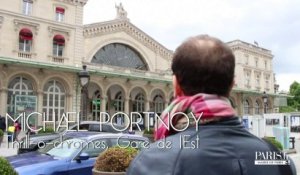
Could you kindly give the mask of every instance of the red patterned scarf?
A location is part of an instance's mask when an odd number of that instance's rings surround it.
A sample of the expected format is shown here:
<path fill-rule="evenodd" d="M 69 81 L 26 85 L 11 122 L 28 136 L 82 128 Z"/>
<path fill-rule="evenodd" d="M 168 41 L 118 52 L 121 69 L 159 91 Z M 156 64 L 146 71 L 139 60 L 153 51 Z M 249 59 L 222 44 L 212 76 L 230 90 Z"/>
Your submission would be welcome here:
<path fill-rule="evenodd" d="M 188 115 L 192 112 L 195 118 L 201 117 L 199 124 L 200 123 L 205 123 L 217 120 L 224 117 L 231 117 L 235 115 L 235 111 L 231 106 L 230 101 L 225 97 L 215 95 L 207 94 L 198 94 L 193 96 L 182 96 L 177 98 L 165 109 L 161 115 L 162 120 L 165 124 L 169 124 L 170 117 L 173 114 L 180 112 L 184 113 Z M 155 132 L 155 141 L 166 137 L 172 134 L 175 130 L 172 131 L 172 127 L 169 130 L 162 122 L 157 124 L 158 126 Z M 171 122 L 173 127 L 177 125 L 179 121 L 184 117 L 179 115 L 174 115 Z"/>

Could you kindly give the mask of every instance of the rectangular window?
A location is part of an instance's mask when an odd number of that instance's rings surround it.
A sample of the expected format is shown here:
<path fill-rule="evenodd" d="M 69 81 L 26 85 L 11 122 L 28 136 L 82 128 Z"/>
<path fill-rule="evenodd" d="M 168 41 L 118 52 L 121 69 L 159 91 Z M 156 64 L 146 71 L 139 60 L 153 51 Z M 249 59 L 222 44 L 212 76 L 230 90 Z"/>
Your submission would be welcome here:
<path fill-rule="evenodd" d="M 53 45 L 53 56 L 58 56 L 62 57 L 63 55 L 63 51 L 64 45 L 54 44 Z"/>
<path fill-rule="evenodd" d="M 24 15 L 31 15 L 32 11 L 32 6 L 33 2 L 30 0 L 23 0 L 23 7 L 22 11 Z"/>
<path fill-rule="evenodd" d="M 268 64 L 267 66 L 267 61 L 265 59 L 265 68 L 267 71 Z"/>
<path fill-rule="evenodd" d="M 255 58 L 255 67 L 258 68 L 258 58 Z"/>
<path fill-rule="evenodd" d="M 258 73 L 256 76 L 256 84 L 258 88 L 260 84 L 260 75 Z"/>
<path fill-rule="evenodd" d="M 250 72 L 246 71 L 245 74 L 245 86 L 249 87 L 250 85 L 250 81 L 251 75 L 250 77 Z"/>
<path fill-rule="evenodd" d="M 249 63 L 249 56 L 247 55 L 245 55 L 245 65 L 248 65 Z"/>
<path fill-rule="evenodd" d="M 20 39 L 19 42 L 19 51 L 26 52 L 30 52 L 31 50 L 31 40 L 24 40 Z"/>
<path fill-rule="evenodd" d="M 265 77 L 265 89 L 269 89 L 269 81 L 270 77 L 271 76 L 267 75 Z"/>
<path fill-rule="evenodd" d="M 61 22 L 65 21 L 64 20 L 64 16 L 65 10 L 63 8 L 57 7 L 56 10 L 56 19 L 55 17 L 56 21 Z"/>

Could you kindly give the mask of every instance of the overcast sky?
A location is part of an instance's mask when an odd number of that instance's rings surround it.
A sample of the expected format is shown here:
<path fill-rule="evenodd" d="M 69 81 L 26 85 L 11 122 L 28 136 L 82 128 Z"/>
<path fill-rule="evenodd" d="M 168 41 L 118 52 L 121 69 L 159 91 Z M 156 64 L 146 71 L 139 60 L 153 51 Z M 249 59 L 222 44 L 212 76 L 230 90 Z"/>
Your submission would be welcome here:
<path fill-rule="evenodd" d="M 273 66 L 277 81 L 280 86 L 280 90 L 288 90 L 290 84 L 294 81 L 300 81 L 300 0 L 254 0 L 250 1 L 236 0 L 137 0 L 89 0 L 84 9 L 84 24 L 106 21 L 114 19 L 116 15 L 115 3 L 119 4 L 121 1 L 127 13 L 131 23 L 132 23 L 169 49 L 174 50 L 184 40 L 190 36 L 200 34 L 208 34 L 217 37 L 226 42 L 237 39 L 252 43 L 256 40 L 261 47 L 271 50 L 274 56 L 273 61 Z"/>

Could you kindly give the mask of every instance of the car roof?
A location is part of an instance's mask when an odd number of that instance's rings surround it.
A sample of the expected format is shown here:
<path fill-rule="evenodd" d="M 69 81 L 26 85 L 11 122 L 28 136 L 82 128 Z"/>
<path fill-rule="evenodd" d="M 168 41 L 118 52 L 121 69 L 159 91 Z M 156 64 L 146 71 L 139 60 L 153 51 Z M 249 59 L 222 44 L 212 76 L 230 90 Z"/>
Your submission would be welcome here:
<path fill-rule="evenodd" d="M 144 139 L 145 137 L 138 135 L 129 134 L 121 133 L 100 133 L 102 134 L 97 134 L 89 136 L 90 139 L 93 139 L 98 137 L 109 138 L 118 138 L 122 136 L 122 137 L 133 138 L 140 139 Z"/>
<path fill-rule="evenodd" d="M 69 137 L 79 138 L 87 140 L 93 140 L 99 138 L 118 138 L 122 136 L 123 137 L 134 139 L 145 140 L 147 140 L 147 138 L 139 135 L 126 134 L 122 133 L 110 133 L 102 132 L 104 133 L 94 132 L 84 131 L 81 131 L 77 132 L 70 132 L 65 135 Z"/>
<path fill-rule="evenodd" d="M 88 137 L 94 135 L 99 134 L 99 132 L 82 131 L 69 131 L 67 132 L 63 135 L 70 137 Z"/>
<path fill-rule="evenodd" d="M 78 123 L 83 124 L 96 124 L 109 125 L 114 124 L 112 125 L 119 126 L 123 126 L 115 123 L 108 122 L 110 123 L 100 123 L 100 121 L 81 121 Z"/>

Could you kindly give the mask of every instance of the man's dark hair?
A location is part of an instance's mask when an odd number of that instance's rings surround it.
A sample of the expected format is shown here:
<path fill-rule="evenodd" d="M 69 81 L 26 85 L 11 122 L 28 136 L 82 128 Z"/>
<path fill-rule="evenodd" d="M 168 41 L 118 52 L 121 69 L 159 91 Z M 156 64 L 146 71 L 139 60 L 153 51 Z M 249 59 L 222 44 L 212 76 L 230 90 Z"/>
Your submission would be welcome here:
<path fill-rule="evenodd" d="M 235 57 L 230 48 L 224 43 L 218 39 L 207 35 L 199 35 L 188 39 L 184 42 L 176 49 L 173 59 L 171 67 L 173 72 L 176 77 L 179 84 L 184 94 L 189 96 L 194 95 L 200 93 L 215 94 L 223 96 L 229 96 L 229 95 L 234 78 L 235 61 Z"/>

